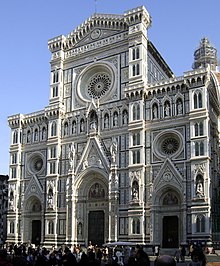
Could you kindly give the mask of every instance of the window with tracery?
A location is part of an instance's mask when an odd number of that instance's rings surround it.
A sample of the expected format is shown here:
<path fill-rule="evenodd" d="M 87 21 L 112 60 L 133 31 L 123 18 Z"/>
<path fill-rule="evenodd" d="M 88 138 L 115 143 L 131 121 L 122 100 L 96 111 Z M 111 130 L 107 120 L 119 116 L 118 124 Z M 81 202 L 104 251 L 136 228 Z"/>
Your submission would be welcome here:
<path fill-rule="evenodd" d="M 195 123 L 194 128 L 195 132 L 195 136 L 202 136 L 204 134 L 203 130 L 204 132 L 203 127 L 203 122 L 197 122 L 199 123 Z"/>
<path fill-rule="evenodd" d="M 52 96 L 53 98 L 58 96 L 58 86 L 53 86 L 52 89 Z"/>
<path fill-rule="evenodd" d="M 37 127 L 34 131 L 34 140 L 35 142 L 38 141 L 38 135 L 39 137 L 38 132 L 38 130 Z"/>
<path fill-rule="evenodd" d="M 16 131 L 14 131 L 13 136 L 13 144 L 19 143 L 18 142 L 18 132 Z"/>
<path fill-rule="evenodd" d="M 194 99 L 194 109 L 202 108 L 202 93 L 200 92 L 194 92 L 193 101 Z"/>
<path fill-rule="evenodd" d="M 56 122 L 53 122 L 51 126 L 51 136 L 56 136 L 57 134 L 57 126 Z"/>
<path fill-rule="evenodd" d="M 140 144 L 140 132 L 136 132 L 138 133 L 134 133 L 132 136 L 132 140 L 133 146 L 141 145 Z"/>
<path fill-rule="evenodd" d="M 200 156 L 204 155 L 204 145 L 203 141 L 198 141 L 196 142 L 195 143 L 195 156 Z"/>
<path fill-rule="evenodd" d="M 132 67 L 132 76 L 135 76 L 140 75 L 140 65 L 138 62 L 137 64 L 133 64 Z"/>
<path fill-rule="evenodd" d="M 139 120 L 140 118 L 140 107 L 139 103 L 137 103 L 133 105 L 132 108 L 132 116 L 133 120 Z"/>
<path fill-rule="evenodd" d="M 205 232 L 205 219 L 204 215 L 198 215 L 196 219 L 196 232 L 198 233 Z"/>
<path fill-rule="evenodd" d="M 140 234 L 140 219 L 138 218 L 133 218 L 132 225 L 132 234 Z"/>
<path fill-rule="evenodd" d="M 10 221 L 9 228 L 9 232 L 10 234 L 14 234 L 15 232 L 15 226 L 14 221 Z"/>
<path fill-rule="evenodd" d="M 56 72 L 53 72 L 52 75 L 52 82 L 55 83 L 59 81 L 59 74 L 56 70 Z"/>
<path fill-rule="evenodd" d="M 49 221 L 48 224 L 48 234 L 54 234 L 54 222 L 53 221 Z"/>
<path fill-rule="evenodd" d="M 133 151 L 132 152 L 132 162 L 133 164 L 137 164 L 140 163 L 140 150 L 135 150 Z"/>
<path fill-rule="evenodd" d="M 139 47 L 135 47 L 133 48 L 132 49 L 132 60 L 135 60 L 140 58 L 140 48 Z"/>

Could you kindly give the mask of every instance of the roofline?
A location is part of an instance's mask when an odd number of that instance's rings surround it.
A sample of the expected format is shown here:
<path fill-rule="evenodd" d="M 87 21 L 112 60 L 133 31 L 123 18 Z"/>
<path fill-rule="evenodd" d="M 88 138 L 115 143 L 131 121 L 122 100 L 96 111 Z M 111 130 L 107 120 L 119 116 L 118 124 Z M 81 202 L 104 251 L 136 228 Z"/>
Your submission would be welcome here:
<path fill-rule="evenodd" d="M 176 77 L 175 76 L 173 72 L 165 61 L 162 57 L 158 50 L 156 48 L 150 40 L 148 40 L 148 47 L 149 51 L 153 54 L 154 57 L 160 66 L 167 75 L 170 78 Z"/>

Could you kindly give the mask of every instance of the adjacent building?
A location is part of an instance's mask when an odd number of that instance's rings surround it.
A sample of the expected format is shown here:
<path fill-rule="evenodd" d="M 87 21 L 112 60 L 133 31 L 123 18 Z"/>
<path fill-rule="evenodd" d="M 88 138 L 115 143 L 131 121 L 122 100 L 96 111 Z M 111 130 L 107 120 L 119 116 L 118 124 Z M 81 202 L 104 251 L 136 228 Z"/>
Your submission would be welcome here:
<path fill-rule="evenodd" d="M 4 242 L 5 243 L 7 235 L 7 217 L 8 199 L 8 175 L 0 175 L 0 246 L 3 246 Z"/>
<path fill-rule="evenodd" d="M 220 215 L 219 140 L 220 98 L 219 93 L 220 74 L 217 68 L 217 51 L 209 42 L 207 38 L 203 38 L 198 48 L 195 52 L 193 68 L 177 78 L 148 37 L 148 29 L 151 24 L 151 17 L 145 7 L 141 6 L 128 11 L 121 15 L 95 13 L 78 27 L 66 36 L 61 35 L 48 41 L 48 46 L 51 53 L 50 96 L 48 105 L 42 110 L 25 114 L 12 115 L 7 119 L 11 130 L 9 191 L 7 235 L 7 243 L 30 242 L 47 246 L 66 244 L 71 245 L 78 243 L 84 245 L 90 241 L 98 245 L 119 240 L 155 244 L 165 248 L 177 247 L 180 243 L 197 242 L 206 243 L 220 240 Z"/>

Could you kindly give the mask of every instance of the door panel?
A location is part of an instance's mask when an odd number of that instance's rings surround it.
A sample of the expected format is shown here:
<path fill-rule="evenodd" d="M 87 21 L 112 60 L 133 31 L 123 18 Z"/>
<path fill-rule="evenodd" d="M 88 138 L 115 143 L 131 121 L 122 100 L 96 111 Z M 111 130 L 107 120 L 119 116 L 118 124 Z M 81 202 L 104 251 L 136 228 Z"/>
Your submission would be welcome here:
<path fill-rule="evenodd" d="M 41 221 L 39 220 L 33 220 L 32 223 L 32 243 L 36 245 L 39 245 L 41 241 Z"/>
<path fill-rule="evenodd" d="M 91 241 L 93 245 L 98 245 L 100 248 L 104 242 L 104 212 L 102 211 L 91 211 L 89 212 L 88 223 L 88 241 Z"/>
<path fill-rule="evenodd" d="M 176 216 L 167 216 L 163 217 L 163 248 L 174 248 L 179 246 L 178 233 L 178 217 Z"/>

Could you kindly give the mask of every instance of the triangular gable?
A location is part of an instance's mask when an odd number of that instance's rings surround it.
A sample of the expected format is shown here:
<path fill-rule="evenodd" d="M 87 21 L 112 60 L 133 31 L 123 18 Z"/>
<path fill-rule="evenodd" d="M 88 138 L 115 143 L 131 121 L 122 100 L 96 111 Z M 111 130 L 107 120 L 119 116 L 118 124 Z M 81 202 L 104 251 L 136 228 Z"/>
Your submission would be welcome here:
<path fill-rule="evenodd" d="M 123 15 L 102 14 L 98 14 L 96 13 L 86 20 L 74 30 L 67 35 L 66 40 L 66 47 L 67 49 L 70 45 L 72 47 L 71 48 L 86 44 L 86 43 L 90 43 L 99 39 L 102 39 L 115 34 L 119 33 L 120 31 L 124 31 L 127 26 Z"/>
<path fill-rule="evenodd" d="M 171 184 L 176 187 L 180 190 L 184 189 L 183 188 L 182 179 L 183 179 L 182 177 L 174 165 L 169 158 L 167 158 L 161 167 L 161 168 L 156 177 L 154 183 L 154 189 L 157 190 L 165 186 L 167 186 Z"/>
<path fill-rule="evenodd" d="M 84 149 L 84 151 L 82 155 L 78 165 L 76 169 L 76 174 L 80 173 L 84 170 L 88 169 L 89 168 L 98 168 L 102 169 L 107 172 L 108 170 L 109 172 L 109 162 L 102 147 L 100 142 L 97 137 L 91 137 L 93 138 L 89 138 L 87 143 Z"/>
<path fill-rule="evenodd" d="M 95 103 L 94 99 L 92 97 L 92 101 L 88 104 L 88 107 L 86 113 L 87 118 L 89 114 L 92 110 L 97 111 L 99 107 L 99 102 Z"/>
<path fill-rule="evenodd" d="M 42 199 L 43 191 L 40 183 L 36 175 L 33 175 L 25 191 L 24 199 L 25 197 L 26 199 L 31 196 L 35 195 L 36 196 L 40 199 Z"/>

